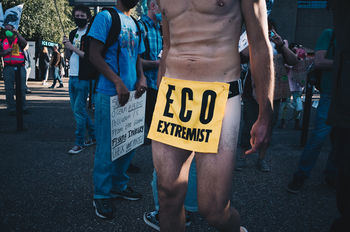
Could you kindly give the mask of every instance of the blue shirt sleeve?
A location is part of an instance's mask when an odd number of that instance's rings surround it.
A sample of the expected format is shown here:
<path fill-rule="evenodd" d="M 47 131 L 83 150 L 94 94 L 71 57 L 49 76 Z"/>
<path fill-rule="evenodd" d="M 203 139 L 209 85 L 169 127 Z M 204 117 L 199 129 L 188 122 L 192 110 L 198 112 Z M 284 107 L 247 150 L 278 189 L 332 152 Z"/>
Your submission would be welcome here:
<path fill-rule="evenodd" d="M 140 28 L 141 32 L 140 35 L 141 37 L 139 46 L 138 50 L 138 54 L 141 54 L 145 52 L 144 37 L 143 38 L 144 34 L 142 33 L 141 26 Z"/>
<path fill-rule="evenodd" d="M 317 51 L 324 50 L 328 50 L 329 46 L 332 36 L 333 30 L 331 29 L 325 29 L 322 33 L 320 37 L 319 37 L 317 41 L 315 50 Z"/>
<path fill-rule="evenodd" d="M 106 42 L 107 37 L 112 24 L 112 18 L 110 14 L 107 10 L 105 10 L 97 14 L 94 20 L 88 35 L 89 36 L 102 42 L 105 44 Z"/>

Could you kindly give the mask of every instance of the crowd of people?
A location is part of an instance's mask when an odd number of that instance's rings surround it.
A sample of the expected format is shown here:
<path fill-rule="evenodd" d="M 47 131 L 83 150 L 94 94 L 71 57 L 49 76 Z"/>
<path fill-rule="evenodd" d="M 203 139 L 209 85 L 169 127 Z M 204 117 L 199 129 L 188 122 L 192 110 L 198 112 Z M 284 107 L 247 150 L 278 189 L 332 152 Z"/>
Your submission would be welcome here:
<path fill-rule="evenodd" d="M 68 153 L 74 155 L 83 151 L 85 147 L 96 145 L 93 174 L 94 195 L 93 202 L 96 215 L 101 218 L 112 219 L 117 215 L 113 199 L 139 200 L 143 197 L 129 185 L 128 169 L 135 154 L 135 149 L 112 162 L 111 158 L 111 132 L 110 97 L 117 95 L 121 107 L 129 101 L 130 91 L 136 91 L 136 98 L 146 94 L 145 125 L 149 132 L 145 145 L 151 142 L 154 168 L 151 186 L 154 200 L 154 211 L 144 213 L 143 218 L 146 224 L 159 231 L 185 231 L 185 227 L 191 223 L 190 213 L 199 211 L 218 231 L 248 231 L 241 224 L 239 214 L 231 205 L 231 181 L 235 170 L 240 171 L 247 167 L 246 160 L 251 153 L 258 153 L 257 168 L 264 173 L 272 170 L 266 159 L 270 136 L 275 125 L 282 129 L 287 127 L 287 107 L 291 107 L 295 130 L 300 130 L 303 107 L 302 98 L 308 74 L 313 68 L 320 81 L 318 88 L 320 96 L 314 127 L 290 183 L 286 185 L 288 193 L 298 193 L 309 176 L 323 145 L 330 134 L 332 147 L 324 173 L 326 183 L 336 188 L 341 216 L 332 226 L 332 231 L 342 231 L 349 222 L 349 158 L 344 147 L 349 118 L 348 110 L 340 109 L 347 104 L 338 99 L 345 90 L 342 85 L 335 86 L 342 91 L 336 92 L 331 88 L 337 65 L 348 60 L 347 53 L 340 55 L 335 50 L 344 38 L 334 29 L 325 29 L 319 38 L 314 52 L 310 52 L 297 43 L 289 43 L 280 36 L 273 21 L 267 17 L 265 0 L 217 1 L 215 7 L 222 13 L 214 14 L 212 3 L 201 3 L 194 1 L 147 0 L 147 13 L 137 20 L 131 16 L 131 11 L 137 4 L 139 0 L 119 0 L 114 8 L 101 10 L 93 19 L 89 7 L 81 5 L 75 6 L 72 13 L 77 28 L 62 40 L 65 48 L 64 57 L 69 60 L 69 93 L 71 106 L 76 124 L 75 143 Z M 15 115 L 14 86 L 14 71 L 21 68 L 23 107 L 25 112 L 26 77 L 25 60 L 26 40 L 10 25 L 5 25 L 5 39 L 1 40 L 0 54 L 5 62 L 4 73 L 7 105 L 10 113 Z M 40 69 L 43 85 L 47 85 L 49 65 L 53 68 L 54 82 L 49 88 L 54 88 L 59 81 L 58 89 L 63 87 L 60 71 L 62 57 L 55 45 L 51 59 L 45 46 L 40 54 Z M 239 53 L 237 48 L 241 27 L 243 19 L 250 45 Z M 87 112 L 87 100 L 90 92 L 94 106 L 94 121 Z M 341 11 L 340 4 L 333 4 L 333 9 Z M 338 77 L 348 80 L 346 74 L 338 73 Z M 328 119 L 328 113 L 333 106 L 334 111 Z M 339 48 L 347 51 L 348 43 Z M 236 155 L 238 143 L 242 152 Z M 240 130 L 241 108 L 243 124 Z"/>

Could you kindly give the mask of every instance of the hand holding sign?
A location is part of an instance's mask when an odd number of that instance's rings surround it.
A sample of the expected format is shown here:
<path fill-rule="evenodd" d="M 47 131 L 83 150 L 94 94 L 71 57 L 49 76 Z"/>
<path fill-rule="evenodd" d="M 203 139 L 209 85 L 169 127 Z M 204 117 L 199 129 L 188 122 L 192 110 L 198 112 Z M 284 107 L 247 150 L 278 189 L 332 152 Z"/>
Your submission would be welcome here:
<path fill-rule="evenodd" d="M 127 88 L 123 82 L 119 78 L 119 82 L 118 82 L 115 84 L 117 93 L 118 95 L 118 100 L 120 105 L 123 106 L 128 102 L 130 94 L 129 90 Z"/>

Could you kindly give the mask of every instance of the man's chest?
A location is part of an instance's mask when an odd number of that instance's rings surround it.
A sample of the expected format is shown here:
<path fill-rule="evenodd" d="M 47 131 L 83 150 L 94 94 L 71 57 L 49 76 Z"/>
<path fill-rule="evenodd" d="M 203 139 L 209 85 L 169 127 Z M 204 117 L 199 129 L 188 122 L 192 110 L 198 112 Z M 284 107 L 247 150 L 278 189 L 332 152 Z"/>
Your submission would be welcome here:
<path fill-rule="evenodd" d="M 194 12 L 205 14 L 224 14 L 229 12 L 233 8 L 237 6 L 239 7 L 240 0 L 179 0 L 175 1 L 171 0 L 159 0 L 163 12 L 167 15 L 168 19 L 174 17 L 178 16 L 184 13 L 189 13 Z"/>

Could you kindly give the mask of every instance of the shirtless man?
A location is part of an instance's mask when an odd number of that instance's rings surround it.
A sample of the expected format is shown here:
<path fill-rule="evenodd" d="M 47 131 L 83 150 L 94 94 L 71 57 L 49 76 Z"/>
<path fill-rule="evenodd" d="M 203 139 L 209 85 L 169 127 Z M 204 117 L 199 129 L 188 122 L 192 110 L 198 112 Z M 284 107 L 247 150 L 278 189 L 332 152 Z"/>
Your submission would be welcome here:
<path fill-rule="evenodd" d="M 269 140 L 272 114 L 273 80 L 272 52 L 268 36 L 266 9 L 265 0 L 157 0 L 162 12 L 163 24 L 164 47 L 158 77 L 161 92 L 162 84 L 170 78 L 181 81 L 176 83 L 189 81 L 206 82 L 217 82 L 226 83 L 238 80 L 240 75 L 240 59 L 238 51 L 238 42 L 244 17 L 250 46 L 251 69 L 256 87 L 257 100 L 259 104 L 259 116 L 251 131 L 251 142 L 252 148 L 247 154 L 255 152 L 268 145 Z M 227 101 L 225 107 L 220 138 L 216 154 L 201 152 L 196 152 L 198 188 L 198 201 L 200 213 L 206 218 L 208 222 L 220 231 L 246 231 L 240 225 L 240 217 L 237 211 L 231 207 L 230 199 L 232 190 L 231 185 L 240 120 L 240 95 L 227 98 L 226 94 Z M 153 161 L 158 177 L 158 186 L 160 206 L 160 231 L 173 232 L 185 231 L 185 214 L 183 205 L 187 187 L 188 172 L 191 161 L 191 149 L 180 148 L 181 144 L 172 146 L 149 136 L 152 140 Z M 157 104 L 165 99 L 168 103 L 173 103 L 177 100 L 176 96 L 171 95 L 176 86 L 165 95 L 158 94 Z M 184 96 L 187 109 L 191 107 L 196 108 L 195 104 L 190 105 L 192 99 L 197 97 L 186 92 Z M 167 107 L 163 115 L 175 115 L 175 118 L 181 118 L 175 108 Z M 163 124 L 154 125 L 155 130 L 172 133 L 166 130 Z M 196 113 L 194 109 L 185 115 L 185 119 Z M 185 132 L 177 137 L 186 138 Z M 157 123 L 155 114 L 152 123 Z"/>

